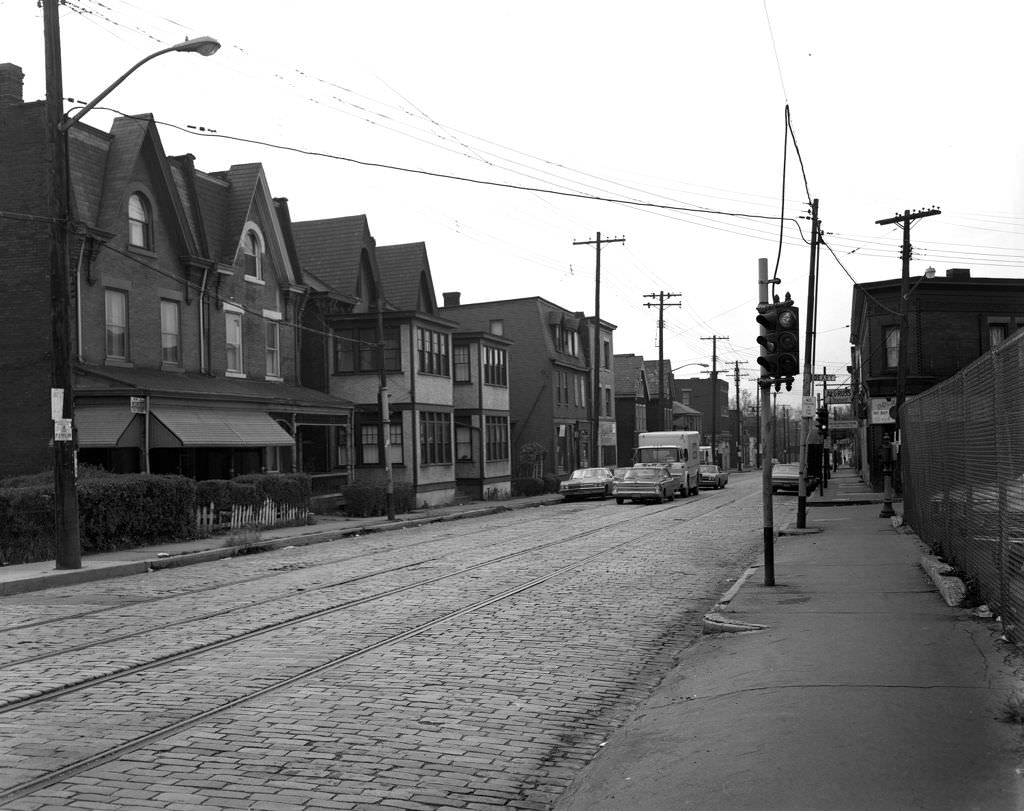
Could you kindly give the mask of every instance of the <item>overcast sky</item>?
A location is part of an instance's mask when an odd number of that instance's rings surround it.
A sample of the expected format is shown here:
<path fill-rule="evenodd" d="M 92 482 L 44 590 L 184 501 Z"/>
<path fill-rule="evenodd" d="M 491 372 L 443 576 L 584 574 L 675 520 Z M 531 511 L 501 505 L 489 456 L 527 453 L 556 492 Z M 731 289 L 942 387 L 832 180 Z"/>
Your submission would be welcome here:
<path fill-rule="evenodd" d="M 65 96 L 88 102 L 146 54 L 189 37 L 212 35 L 224 45 L 214 57 L 170 53 L 144 66 L 103 102 L 123 114 L 153 113 L 168 154 L 193 153 L 200 170 L 217 171 L 238 163 L 263 163 L 273 196 L 288 197 L 293 220 L 366 214 L 379 245 L 425 241 L 437 294 L 460 290 L 464 303 L 539 295 L 571 310 L 595 311 L 595 250 L 575 241 L 625 236 L 601 252 L 601 317 L 617 325 L 615 351 L 658 358 L 656 293 L 678 293 L 665 312 L 664 354 L 675 365 L 711 363 L 713 343 L 732 384 L 736 360 L 748 391 L 757 372 L 757 263 L 762 256 L 805 310 L 809 262 L 809 200 L 817 197 L 828 249 L 821 252 L 817 365 L 846 380 L 852 284 L 899 277 L 901 230 L 874 223 L 908 209 L 941 208 L 913 227 L 911 275 L 968 266 L 975 277 L 1022 277 L 1021 116 L 1017 95 L 1024 4 L 1014 0 L 825 3 L 788 0 L 573 2 L 537 0 L 456 2 L 196 0 L 72 0 L 61 12 Z M 35 0 L 0 0 L 0 59 L 24 69 L 27 100 L 45 95 L 42 13 Z M 97 108 L 83 121 L 106 130 L 114 113 Z M 690 365 L 676 376 L 701 373 Z"/>

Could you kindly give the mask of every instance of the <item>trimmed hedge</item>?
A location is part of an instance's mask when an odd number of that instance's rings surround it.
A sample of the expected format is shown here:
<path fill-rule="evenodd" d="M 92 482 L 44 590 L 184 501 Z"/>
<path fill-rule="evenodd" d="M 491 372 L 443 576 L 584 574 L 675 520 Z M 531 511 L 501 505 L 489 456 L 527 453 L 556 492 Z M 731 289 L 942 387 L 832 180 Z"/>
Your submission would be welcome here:
<path fill-rule="evenodd" d="M 531 496 L 540 495 L 546 492 L 545 487 L 545 482 L 542 478 L 534 477 L 525 477 L 521 478 L 514 478 L 511 483 L 512 491 L 512 496 Z"/>
<path fill-rule="evenodd" d="M 342 488 L 345 512 L 349 515 L 359 517 L 366 517 L 386 515 L 386 485 L 357 482 Z M 406 483 L 395 483 L 393 487 L 393 507 L 395 513 L 405 513 L 413 511 L 415 507 L 415 499 L 412 487 Z"/>
<path fill-rule="evenodd" d="M 309 507 L 311 495 L 311 478 L 306 474 L 259 474 L 239 477 L 231 481 L 217 480 L 198 482 L 186 477 L 170 475 L 127 474 L 119 475 L 84 467 L 78 481 L 79 535 L 83 554 L 192 539 L 197 536 L 196 505 L 214 503 L 217 509 L 230 509 L 233 504 L 260 505 L 268 498 L 279 504 Z M 54 559 L 53 474 L 45 473 L 7 479 L 0 483 L 0 563 L 15 564 Z"/>
<path fill-rule="evenodd" d="M 229 510 L 233 504 L 259 506 L 268 498 L 277 504 L 295 506 L 309 506 L 312 492 L 311 477 L 307 474 L 249 474 L 229 480 L 208 480 L 196 482 L 196 505 L 207 505 L 212 502 L 216 510 Z"/>

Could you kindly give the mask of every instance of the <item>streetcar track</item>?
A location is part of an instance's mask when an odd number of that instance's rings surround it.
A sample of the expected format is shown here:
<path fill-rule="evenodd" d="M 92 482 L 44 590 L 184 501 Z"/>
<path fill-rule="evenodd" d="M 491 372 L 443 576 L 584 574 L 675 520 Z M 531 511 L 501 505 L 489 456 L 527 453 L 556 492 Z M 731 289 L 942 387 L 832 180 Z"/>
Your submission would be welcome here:
<path fill-rule="evenodd" d="M 596 559 L 650 537 L 644 534 L 640 534 L 589 555 L 583 558 L 495 594 L 453 610 L 420 624 L 282 679 L 220 705 L 172 723 L 55 769 L 43 775 L 10 787 L 0 793 L 0 804 L 19 799 L 197 725 L 240 706 L 371 653 L 421 635 L 438 626 L 516 596 L 569 572 L 577 570 Z M 577 539 L 598 531 L 598 529 L 577 533 Z M 647 512 L 648 516 L 664 510 Z M 190 652 L 174 659 L 194 654 Z"/>
<path fill-rule="evenodd" d="M 512 598 L 566 574 L 580 570 L 597 559 L 610 555 L 639 542 L 652 540 L 648 532 L 635 532 L 625 539 L 547 572 L 447 611 L 443 614 L 364 645 L 358 649 L 339 653 L 328 660 L 275 680 L 246 694 L 225 699 L 223 703 L 139 734 L 130 739 L 56 767 L 44 774 L 38 774 L 0 792 L 0 807 L 22 798 L 208 721 L 275 691 L 281 690 L 382 649 L 427 633 L 438 626 Z M 56 700 L 65 695 L 176 661 L 198 656 L 205 651 L 228 646 L 249 638 L 381 599 L 391 594 L 416 588 L 506 560 L 533 554 L 538 550 L 576 541 L 612 527 L 619 527 L 672 510 L 678 505 L 670 504 L 641 511 L 630 510 L 629 515 L 596 528 L 575 533 L 571 536 L 510 553 L 414 584 L 324 609 L 239 636 L 131 668 L 120 673 L 43 694 L 0 709 L 3 712 Z M 696 520 L 745 499 L 741 497 L 718 503 L 697 502 L 697 510 L 688 510 L 685 518 Z"/>
<path fill-rule="evenodd" d="M 285 571 L 278 570 L 226 582 L 222 581 L 214 585 L 185 590 L 171 594 L 131 599 L 111 605 L 74 613 L 60 615 L 18 624 L 5 626 L 0 631 L 7 632 L 27 629 L 96 616 L 143 604 L 150 605 L 164 601 L 199 595 L 212 591 L 255 583 L 284 576 L 296 570 L 296 568 Z M 302 568 L 313 568 L 320 566 L 345 563 L 396 551 L 397 546 L 391 545 L 353 555 L 339 557 L 327 563 L 312 563 Z M 418 546 L 439 543 L 453 536 L 453 533 L 411 543 L 400 547 L 404 550 L 412 549 Z M 353 535 L 344 534 L 315 542 L 316 545 L 343 540 L 353 537 L 360 538 L 365 534 Z M 314 534 L 329 534 L 330 530 Z M 542 517 L 530 521 L 544 521 Z M 381 530 L 375 529 L 373 534 L 379 534 Z M 227 556 L 223 560 L 235 556 Z"/>
<path fill-rule="evenodd" d="M 46 690 L 35 695 L 17 698 L 0 705 L 0 714 L 11 712 L 25 707 L 188 658 L 264 635 L 336 612 L 342 611 L 466 574 L 473 571 L 569 543 L 612 527 L 635 523 L 636 517 L 630 516 L 616 521 L 558 539 L 504 554 L 452 571 L 313 611 L 304 613 L 229 637 L 166 656 L 157 657 L 148 662 L 132 665 L 71 684 Z M 102 647 L 114 642 L 144 636 L 158 630 L 188 625 L 201 620 L 278 602 L 296 594 L 291 592 L 286 595 L 280 595 L 223 610 L 120 635 L 44 653 L 5 663 L 3 669 L 59 657 L 71 653 Z M 305 590 L 302 595 L 334 588 L 433 562 L 438 558 L 427 558 L 416 562 Z M 656 515 L 675 507 L 671 504 L 643 512 L 642 518 Z M 725 505 L 717 505 L 699 515 L 710 514 Z"/>

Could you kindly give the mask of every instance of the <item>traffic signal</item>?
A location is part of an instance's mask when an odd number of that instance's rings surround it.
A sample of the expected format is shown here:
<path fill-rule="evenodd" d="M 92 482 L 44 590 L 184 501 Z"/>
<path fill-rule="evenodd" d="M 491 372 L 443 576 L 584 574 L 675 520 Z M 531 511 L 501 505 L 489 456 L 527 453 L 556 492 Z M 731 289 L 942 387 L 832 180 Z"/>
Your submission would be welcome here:
<path fill-rule="evenodd" d="M 760 309 L 756 320 L 763 328 L 763 333 L 756 338 L 762 349 L 758 362 L 767 372 L 767 376 L 773 379 L 777 390 L 783 381 L 787 386 L 787 391 L 791 388 L 794 376 L 799 372 L 799 311 L 787 292 L 785 301 L 772 303 Z"/>
<path fill-rule="evenodd" d="M 816 417 L 816 426 L 821 436 L 825 438 L 828 434 L 828 429 L 829 413 L 827 407 L 821 407 L 817 410 Z"/>

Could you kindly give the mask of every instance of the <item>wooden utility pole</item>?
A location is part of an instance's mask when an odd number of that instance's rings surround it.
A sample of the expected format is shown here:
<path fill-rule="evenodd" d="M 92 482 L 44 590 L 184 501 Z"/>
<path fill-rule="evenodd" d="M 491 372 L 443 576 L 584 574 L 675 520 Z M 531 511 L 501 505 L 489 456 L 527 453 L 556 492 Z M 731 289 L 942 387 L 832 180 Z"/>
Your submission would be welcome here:
<path fill-rule="evenodd" d="M 742 437 L 742 417 L 740 397 L 740 389 L 739 366 L 741 361 L 734 361 L 735 367 L 735 381 L 736 423 L 736 470 L 742 472 L 742 451 L 741 447 Z"/>
<path fill-rule="evenodd" d="M 912 246 L 910 240 L 910 230 L 913 221 L 926 217 L 942 214 L 940 210 L 934 208 L 915 211 L 905 210 L 904 214 L 876 221 L 878 225 L 898 225 L 903 231 L 903 238 L 901 254 L 902 262 L 899 310 L 900 324 L 896 392 L 896 438 L 900 441 L 901 413 L 906 394 L 907 368 L 909 357 L 908 311 L 909 281 L 909 270 L 912 253 Z"/>
<path fill-rule="evenodd" d="M 645 294 L 645 298 L 658 299 L 658 303 L 644 303 L 645 307 L 657 306 L 659 310 L 658 328 L 659 364 L 659 407 L 661 411 L 658 424 L 662 430 L 671 429 L 671 425 L 667 426 L 663 424 L 665 390 L 664 349 L 664 307 L 669 306 L 681 306 L 680 302 L 666 303 L 666 299 L 680 297 L 681 293 L 672 293 L 658 292 L 660 293 Z"/>
<path fill-rule="evenodd" d="M 803 402 L 800 423 L 799 476 L 797 514 L 797 528 L 806 528 L 806 515 L 807 493 L 806 481 L 807 467 L 807 443 L 811 418 L 806 405 L 807 399 L 812 396 L 813 376 L 813 345 L 815 333 L 816 303 L 817 248 L 819 236 L 820 222 L 818 218 L 818 199 L 814 198 L 812 205 L 811 218 L 812 222 L 808 284 L 808 292 L 805 321 L 805 341 L 803 371 Z"/>
<path fill-rule="evenodd" d="M 67 135 L 63 127 L 62 58 L 57 0 L 43 0 L 44 22 L 46 93 L 45 109 L 50 167 L 50 189 L 49 210 L 51 216 L 49 270 L 50 277 L 51 353 L 51 412 L 53 428 L 55 562 L 58 569 L 81 569 L 81 551 L 78 510 L 73 416 L 74 396 L 71 354 L 70 300 L 68 249 L 68 220 L 69 204 L 67 158 Z"/>
<path fill-rule="evenodd" d="M 701 340 L 711 340 L 713 343 L 712 364 L 711 379 L 712 384 L 711 401 L 712 419 L 711 442 L 712 463 L 718 464 L 716 439 L 717 437 L 717 340 L 729 340 L 729 336 L 720 336 L 714 335 L 709 337 L 702 337 Z"/>
<path fill-rule="evenodd" d="M 388 520 L 395 520 L 393 468 L 391 458 L 391 442 L 390 399 L 388 387 L 388 376 L 386 360 L 386 349 L 383 311 L 384 307 L 383 297 L 378 286 L 376 293 L 376 307 L 379 380 L 379 389 L 378 396 L 381 419 L 380 426 L 381 434 L 380 445 L 385 474 L 385 507 Z"/>
<path fill-rule="evenodd" d="M 595 306 L 592 342 L 591 370 L 592 374 L 592 402 L 591 415 L 592 431 L 591 444 L 592 454 L 590 462 L 592 466 L 600 465 L 598 432 L 599 426 L 600 396 L 600 284 L 601 262 L 601 248 L 603 244 L 616 243 L 625 243 L 624 237 L 602 239 L 601 232 L 597 232 L 595 240 L 578 240 L 573 242 L 574 245 L 596 245 L 595 294 Z"/>

